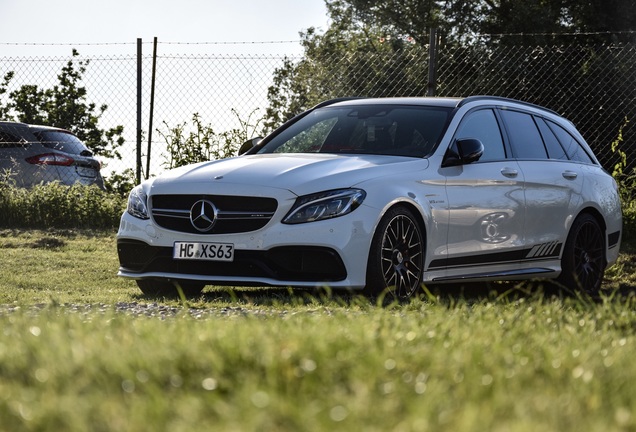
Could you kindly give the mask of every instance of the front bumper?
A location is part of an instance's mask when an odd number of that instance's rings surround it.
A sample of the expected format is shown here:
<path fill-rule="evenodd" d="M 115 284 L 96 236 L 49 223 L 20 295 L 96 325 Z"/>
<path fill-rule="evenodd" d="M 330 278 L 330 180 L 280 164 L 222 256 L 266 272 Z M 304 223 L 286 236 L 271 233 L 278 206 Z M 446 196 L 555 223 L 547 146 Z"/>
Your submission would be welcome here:
<path fill-rule="evenodd" d="M 298 246 L 277 247 L 266 251 L 237 250 L 233 262 L 223 262 L 192 260 L 173 260 L 173 249 L 169 247 L 152 246 L 137 240 L 120 239 L 117 243 L 120 266 L 120 275 L 132 277 L 150 273 L 154 274 L 167 273 L 185 278 L 210 279 L 216 282 L 227 282 L 236 278 L 248 281 L 282 281 L 321 284 L 345 280 L 347 274 L 344 264 L 337 253 L 333 249 L 322 247 Z"/>
<path fill-rule="evenodd" d="M 295 225 L 289 225 L 275 222 L 281 218 L 274 217 L 263 229 L 245 233 L 210 235 L 202 235 L 172 231 L 157 226 L 150 220 L 141 220 L 125 212 L 122 217 L 117 238 L 117 246 L 120 264 L 118 276 L 134 279 L 169 279 L 194 280 L 217 285 L 283 286 L 314 287 L 327 285 L 334 288 L 345 288 L 360 289 L 364 287 L 369 249 L 377 211 L 363 205 L 350 214 L 329 220 Z M 233 262 L 223 262 L 173 259 L 173 245 L 177 242 L 217 242 L 234 244 L 235 254 Z"/>

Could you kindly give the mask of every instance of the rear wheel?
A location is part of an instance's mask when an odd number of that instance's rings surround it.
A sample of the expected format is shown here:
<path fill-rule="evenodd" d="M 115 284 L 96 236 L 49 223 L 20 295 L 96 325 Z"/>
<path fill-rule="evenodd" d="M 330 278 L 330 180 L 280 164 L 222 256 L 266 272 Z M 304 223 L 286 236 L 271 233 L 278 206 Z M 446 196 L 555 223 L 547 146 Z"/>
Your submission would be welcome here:
<path fill-rule="evenodd" d="M 605 245 L 603 231 L 597 220 L 589 214 L 581 214 L 573 223 L 565 245 L 562 257 L 562 274 L 558 277 L 559 282 L 571 289 L 578 289 L 591 294 L 595 294 L 600 290 L 606 265 L 605 258 Z"/>
<path fill-rule="evenodd" d="M 146 279 L 142 280 L 135 280 L 139 288 L 146 296 L 157 297 L 162 296 L 173 297 L 178 295 L 178 290 L 174 282 L 150 279 Z M 201 293 L 205 285 L 199 282 L 179 281 L 177 282 L 186 296 L 194 296 Z"/>
<path fill-rule="evenodd" d="M 406 299 L 410 297 L 419 289 L 422 280 L 424 263 L 424 241 L 421 229 L 413 212 L 404 207 L 392 207 L 382 218 L 374 234 L 369 254 L 366 278 L 367 278 L 365 291 L 369 294 L 376 295 L 386 291 L 398 299 Z"/>

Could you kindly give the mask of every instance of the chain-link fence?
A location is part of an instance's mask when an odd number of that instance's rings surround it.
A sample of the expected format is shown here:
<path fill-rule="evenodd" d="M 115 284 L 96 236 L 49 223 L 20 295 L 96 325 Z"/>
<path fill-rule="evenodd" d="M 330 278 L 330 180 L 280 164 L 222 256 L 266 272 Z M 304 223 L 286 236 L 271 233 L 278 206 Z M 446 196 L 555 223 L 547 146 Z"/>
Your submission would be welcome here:
<path fill-rule="evenodd" d="M 177 125 L 190 124 L 195 113 L 217 133 L 242 127 L 248 135 L 258 130 L 257 125 L 269 106 L 268 91 L 275 81 L 276 71 L 291 65 L 298 72 L 305 68 L 305 88 L 317 99 L 345 96 L 425 96 L 429 90 L 429 48 L 412 46 L 399 52 L 355 53 L 336 53 L 319 67 L 310 59 L 297 55 L 292 56 L 256 54 L 224 55 L 207 54 L 157 55 L 156 60 L 154 95 L 152 91 L 153 55 L 146 53 L 140 56 L 134 54 L 55 57 L 0 57 L 0 80 L 9 73 L 14 73 L 0 94 L 0 107 L 10 106 L 12 93 L 29 84 L 43 90 L 59 85 L 58 74 L 69 61 L 89 60 L 80 83 L 86 88 L 86 100 L 99 106 L 108 106 L 99 119 L 99 127 L 105 129 L 123 126 L 124 143 L 120 150 L 121 159 L 107 159 L 102 171 L 106 175 L 137 169 L 140 141 L 143 176 L 159 174 L 167 165 L 165 136 Z M 626 118 L 632 120 L 636 114 L 636 45 L 630 44 L 591 46 L 574 44 L 568 45 L 540 46 L 509 45 L 460 47 L 440 46 L 437 52 L 434 90 L 436 96 L 462 96 L 485 94 L 516 98 L 545 106 L 562 114 L 574 122 L 596 152 L 605 167 L 610 171 L 616 159 L 610 148 Z M 630 155 L 636 144 L 628 126 L 623 131 L 622 149 Z M 9 111 L 2 120 L 15 120 L 15 112 Z M 141 77 L 141 105 L 138 107 L 138 85 Z M 140 114 L 142 136 L 138 137 L 138 113 Z M 288 86 L 278 92 L 288 92 L 298 87 Z M 149 153 L 151 162 L 146 165 L 145 158 Z M 151 120 L 151 93 L 153 98 Z"/>

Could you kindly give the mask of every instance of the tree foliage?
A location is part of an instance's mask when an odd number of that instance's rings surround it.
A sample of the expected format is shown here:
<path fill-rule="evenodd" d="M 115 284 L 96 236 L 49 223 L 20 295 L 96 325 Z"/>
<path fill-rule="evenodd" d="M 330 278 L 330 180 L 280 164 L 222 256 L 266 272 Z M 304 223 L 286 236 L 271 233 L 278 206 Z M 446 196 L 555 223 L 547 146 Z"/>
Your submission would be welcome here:
<path fill-rule="evenodd" d="M 591 40 L 607 42 L 621 40 L 634 40 L 634 36 L 628 33 L 636 28 L 636 9 L 632 0 L 429 0 L 327 0 L 328 4 L 333 4 L 340 8 L 350 9 L 357 19 L 364 22 L 392 28 L 403 34 L 412 36 L 420 45 L 427 44 L 429 30 L 433 27 L 438 29 L 448 37 L 450 41 L 465 41 L 476 35 L 488 35 L 492 41 L 501 41 L 501 36 L 508 34 L 523 34 L 524 42 L 540 43 L 551 40 L 563 33 L 598 33 L 587 37 Z"/>
<path fill-rule="evenodd" d="M 27 84 L 10 93 L 10 101 L 7 107 L 0 107 L 0 116 L 8 118 L 10 112 L 15 113 L 17 120 L 27 123 L 53 126 L 68 129 L 82 139 L 95 154 L 103 157 L 121 159 L 121 155 L 118 150 L 124 142 L 123 133 L 123 125 L 108 129 L 99 128 L 99 120 L 108 107 L 104 104 L 99 106 L 87 100 L 87 90 L 82 84 L 82 79 L 90 60 L 74 60 L 80 54 L 74 49 L 72 55 L 73 59 L 69 60 L 57 76 L 58 84 L 48 89 L 42 89 L 35 85 Z M 0 94 L 6 91 L 9 81 L 14 77 L 11 73 L 5 76 L 4 86 L 0 84 Z"/>
<path fill-rule="evenodd" d="M 616 131 L 617 123 L 610 118 L 614 113 L 607 107 L 619 107 L 620 103 L 613 104 L 599 97 L 610 94 L 630 94 L 634 92 L 629 80 L 617 78 L 623 73 L 621 60 L 596 50 L 595 45 L 624 41 L 636 41 L 634 34 L 628 30 L 636 28 L 636 9 L 632 0 L 414 0 L 325 0 L 331 21 L 330 27 L 321 35 L 313 27 L 301 33 L 304 55 L 299 60 L 289 59 L 275 72 L 273 85 L 269 89 L 265 124 L 269 130 L 317 103 L 330 98 L 348 96 L 382 97 L 389 96 L 422 96 L 427 94 L 428 70 L 428 35 L 431 28 L 437 28 L 442 36 L 437 62 L 444 61 L 444 71 L 453 70 L 453 74 L 446 74 L 438 83 L 436 95 L 459 96 L 471 94 L 491 94 L 531 100 L 555 108 L 582 106 L 577 101 L 588 100 L 602 111 L 602 115 L 609 120 L 607 130 Z M 546 80 L 547 76 L 556 78 L 549 85 L 558 86 L 540 94 L 528 94 L 528 83 Z M 532 47 L 523 59 L 510 60 L 506 65 L 494 64 L 492 59 L 507 52 L 525 52 L 528 47 Z M 562 58 L 554 63 L 546 63 L 545 59 L 552 56 L 553 47 L 564 52 Z M 581 83 L 589 83 L 595 94 L 582 94 Z M 574 68 L 566 64 L 567 57 L 578 59 Z M 564 114 L 576 114 L 563 109 Z"/>
<path fill-rule="evenodd" d="M 355 10 L 339 0 L 326 3 L 332 22 L 331 26 L 324 34 L 320 34 L 312 27 L 301 34 L 305 55 L 300 61 L 286 60 L 281 68 L 277 69 L 274 75 L 274 82 L 268 93 L 269 106 L 266 112 L 265 128 L 271 129 L 304 110 L 326 99 L 344 96 L 378 97 L 419 95 L 426 91 L 426 54 L 413 38 L 390 26 L 362 21 Z M 398 90 L 393 86 L 395 82 L 409 83 Z M 412 61 L 417 56 L 421 61 Z"/>
<path fill-rule="evenodd" d="M 0 85 L 0 97 L 6 93 L 10 82 L 14 76 L 14 72 L 11 71 L 6 73 Z M 4 105 L 0 103 L 0 119 L 4 119 L 9 118 L 10 112 L 10 105 Z"/>
<path fill-rule="evenodd" d="M 205 124 L 199 113 L 194 113 L 192 117 L 192 127 L 188 127 L 187 121 L 172 127 L 164 122 L 166 130 L 156 129 L 166 143 L 167 152 L 163 166 L 170 169 L 195 163 L 221 159 L 236 155 L 241 144 L 256 134 L 260 126 L 260 119 L 252 124 L 252 118 L 256 111 L 252 112 L 246 120 L 241 119 L 237 113 L 233 110 L 239 122 L 239 127 L 218 133 L 213 128 L 211 124 Z"/>

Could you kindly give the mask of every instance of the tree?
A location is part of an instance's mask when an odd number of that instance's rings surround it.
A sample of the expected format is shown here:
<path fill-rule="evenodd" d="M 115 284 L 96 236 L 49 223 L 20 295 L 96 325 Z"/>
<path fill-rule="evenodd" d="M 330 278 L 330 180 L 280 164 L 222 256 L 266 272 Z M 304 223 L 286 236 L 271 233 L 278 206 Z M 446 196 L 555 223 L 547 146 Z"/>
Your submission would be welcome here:
<path fill-rule="evenodd" d="M 430 28 L 446 27 L 447 23 L 443 16 L 444 4 L 438 0 L 337 0 L 335 1 L 327 1 L 328 8 L 332 14 L 333 20 L 338 18 L 333 14 L 343 11 L 363 23 L 377 26 L 386 30 L 411 37 L 416 43 L 423 46 L 428 44 L 429 32 Z"/>
<path fill-rule="evenodd" d="M 7 92 L 7 88 L 10 82 L 14 75 L 14 72 L 7 72 L 4 77 L 2 83 L 0 83 L 0 97 Z M 10 105 L 4 105 L 0 104 L 0 120 L 4 119 L 9 118 L 10 109 Z"/>
<path fill-rule="evenodd" d="M 123 131 L 123 126 L 117 126 L 108 130 L 102 129 L 98 125 L 100 117 L 109 108 L 104 104 L 98 107 L 95 103 L 87 102 L 87 92 L 85 87 L 80 84 L 90 60 L 80 60 L 76 64 L 72 58 L 63 68 L 58 77 L 58 84 L 49 89 L 41 89 L 36 85 L 24 85 L 10 94 L 11 101 L 9 106 L 17 115 L 17 119 L 25 123 L 47 125 L 68 129 L 82 139 L 95 155 L 111 158 L 122 159 L 118 149 L 124 144 Z M 74 59 L 80 54 L 73 48 L 72 55 Z M 8 83 L 6 76 L 4 83 Z"/>
<path fill-rule="evenodd" d="M 271 129 L 304 110 L 326 99 L 345 96 L 358 96 L 375 97 L 423 95 L 426 91 L 427 75 L 425 52 L 412 37 L 402 34 L 399 30 L 386 26 L 363 22 L 352 7 L 346 5 L 344 1 L 337 0 L 326 3 L 333 23 L 324 34 L 318 34 L 313 27 L 300 34 L 305 53 L 301 61 L 286 59 L 283 66 L 275 71 L 273 84 L 268 91 L 269 106 L 266 112 L 265 127 Z"/>
<path fill-rule="evenodd" d="M 492 35 L 492 40 L 501 40 L 505 34 L 523 34 L 523 43 L 563 42 L 559 35 L 565 33 L 579 33 L 581 38 L 579 42 L 589 41 L 598 42 L 635 41 L 633 34 L 627 33 L 636 27 L 636 13 L 631 0 L 482 0 L 480 7 L 483 20 L 474 24 L 474 29 L 480 33 Z M 518 38 L 514 43 L 519 43 Z"/>
<path fill-rule="evenodd" d="M 632 0 L 428 0 L 326 0 L 328 5 L 334 5 L 341 9 L 347 9 L 359 20 L 367 24 L 372 24 L 392 28 L 404 35 L 410 35 L 421 45 L 426 45 L 429 28 L 436 27 L 452 42 L 465 42 L 477 35 L 488 35 L 488 40 L 501 41 L 503 35 L 514 34 L 522 37 L 524 43 L 541 43 L 552 40 L 561 33 L 578 33 L 585 34 L 587 39 L 599 42 L 634 41 L 635 37 L 632 32 L 636 26 L 636 10 Z M 519 43 L 518 37 L 513 43 Z"/>
<path fill-rule="evenodd" d="M 522 99 L 552 108 L 576 122 L 597 153 L 608 147 L 607 137 L 614 135 L 624 117 L 631 115 L 636 94 L 632 84 L 630 46 L 621 43 L 636 42 L 636 8 L 632 8 L 632 0 L 325 0 L 332 23 L 322 35 L 311 28 L 301 33 L 304 55 L 300 60 L 287 59 L 283 67 L 276 71 L 268 94 L 269 106 L 266 112 L 266 124 L 270 129 L 315 104 L 329 98 L 347 96 L 413 96 L 426 94 L 428 47 L 428 31 L 435 26 L 444 35 L 437 54 L 437 96 L 465 96 L 473 94 L 488 94 Z M 631 130 L 625 129 L 626 146 L 631 146 Z M 612 156 L 600 154 L 601 161 Z"/>
<path fill-rule="evenodd" d="M 195 163 L 221 159 L 237 155 L 240 144 L 246 141 L 251 137 L 259 133 L 261 119 L 257 119 L 253 123 L 252 118 L 256 113 L 257 109 L 250 113 L 247 119 L 241 119 L 236 111 L 232 110 L 239 123 L 239 127 L 218 133 L 214 131 L 210 124 L 205 124 L 199 113 L 194 113 L 192 117 L 192 127 L 188 128 L 187 121 L 170 128 L 164 121 L 167 131 L 156 129 L 165 141 L 168 154 L 164 155 L 165 161 L 162 166 L 170 169 Z"/>

